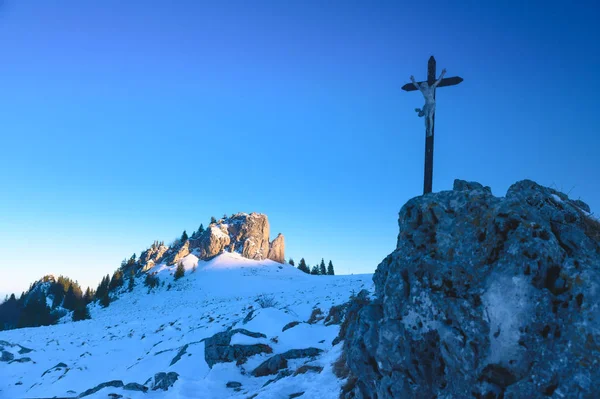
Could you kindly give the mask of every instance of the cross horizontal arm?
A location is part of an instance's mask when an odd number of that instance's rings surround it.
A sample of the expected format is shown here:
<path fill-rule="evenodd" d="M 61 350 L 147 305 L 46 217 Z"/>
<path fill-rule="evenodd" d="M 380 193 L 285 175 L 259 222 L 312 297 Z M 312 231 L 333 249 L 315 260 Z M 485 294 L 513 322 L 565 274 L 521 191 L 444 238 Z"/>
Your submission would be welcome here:
<path fill-rule="evenodd" d="M 462 82 L 464 80 L 460 77 L 451 77 L 449 78 L 444 78 L 437 87 L 437 88 L 442 87 L 456 85 Z M 413 83 L 408 83 L 403 86 L 402 85 L 402 90 L 409 92 L 412 91 L 418 90 L 414 85 Z M 425 82 L 418 82 L 419 84 L 423 83 L 427 83 Z"/>

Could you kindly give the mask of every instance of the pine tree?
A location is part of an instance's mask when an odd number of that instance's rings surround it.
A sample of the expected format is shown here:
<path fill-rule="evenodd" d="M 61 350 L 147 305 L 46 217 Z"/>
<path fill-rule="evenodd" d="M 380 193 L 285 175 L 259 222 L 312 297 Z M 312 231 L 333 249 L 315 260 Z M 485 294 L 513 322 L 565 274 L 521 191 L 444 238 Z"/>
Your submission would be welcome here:
<path fill-rule="evenodd" d="M 64 308 L 70 310 L 75 310 L 78 300 L 74 292 L 73 285 L 70 285 L 64 298 L 63 305 Z"/>
<path fill-rule="evenodd" d="M 291 266 L 295 266 L 295 265 L 294 261 L 291 257 L 288 262 Z"/>
<path fill-rule="evenodd" d="M 108 291 L 112 291 L 119 287 L 123 286 L 124 282 L 123 281 L 123 274 L 122 270 L 118 270 L 113 273 L 112 279 L 111 277 L 108 287 Z"/>
<path fill-rule="evenodd" d="M 327 269 L 327 275 L 335 275 L 334 268 L 331 260 L 330 259 Z"/>
<path fill-rule="evenodd" d="M 204 224 L 201 224 L 197 232 L 198 234 L 199 237 L 205 230 L 204 226 L 202 225 Z"/>
<path fill-rule="evenodd" d="M 35 327 L 54 324 L 55 320 L 52 316 L 50 308 L 46 305 L 46 298 L 44 294 L 31 296 L 20 315 L 17 325 L 18 328 L 27 327 Z"/>
<path fill-rule="evenodd" d="M 216 218 L 213 216 L 211 216 L 211 220 L 210 223 L 212 224 L 216 224 L 217 222 Z"/>
<path fill-rule="evenodd" d="M 105 308 L 108 307 L 111 301 L 110 298 L 108 291 L 106 291 L 106 292 L 102 298 L 100 298 L 100 305 Z"/>
<path fill-rule="evenodd" d="M 174 279 L 177 280 L 184 276 L 185 274 L 185 270 L 184 266 L 182 262 L 179 262 L 176 269 L 174 276 Z"/>
<path fill-rule="evenodd" d="M 302 271 L 305 273 L 310 274 L 310 270 L 306 263 L 304 258 L 301 258 L 301 259 L 298 266 L 298 270 Z"/>
<path fill-rule="evenodd" d="M 188 239 L 189 238 L 187 232 L 184 230 L 181 237 L 180 241 L 182 244 L 186 242 Z"/>
<path fill-rule="evenodd" d="M 22 309 L 19 305 L 17 300 L 14 294 L 11 294 L 0 306 L 0 330 L 2 329 L 6 330 L 9 329 L 16 328 L 18 323 L 20 314 Z"/>
<path fill-rule="evenodd" d="M 159 281 L 160 282 L 158 277 L 152 274 L 146 274 L 145 280 L 144 281 L 144 285 L 151 289 L 159 285 Z"/>
<path fill-rule="evenodd" d="M 130 267 L 134 265 L 136 261 L 136 254 L 134 253 L 129 259 L 129 260 L 124 261 L 126 267 Z M 121 268 L 123 269 L 124 268 L 123 263 L 122 264 Z"/>
<path fill-rule="evenodd" d="M 53 298 L 52 308 L 56 308 L 57 306 L 61 305 L 63 301 L 65 296 L 65 292 L 62 285 L 59 283 L 52 283 L 48 292 L 48 294 L 52 296 Z"/>
<path fill-rule="evenodd" d="M 135 284 L 134 274 L 133 269 L 130 273 L 130 274 L 128 282 L 128 290 L 129 292 L 133 291 Z"/>
<path fill-rule="evenodd" d="M 108 292 L 109 285 L 110 279 L 109 275 L 106 275 L 102 280 L 98 287 L 96 291 L 95 298 L 97 300 L 99 300 L 103 298 Z"/>
<path fill-rule="evenodd" d="M 322 259 L 320 264 L 319 267 L 319 274 L 321 275 L 325 275 L 327 274 L 327 270 L 325 264 L 324 259 Z"/>
<path fill-rule="evenodd" d="M 88 286 L 83 297 L 83 301 L 86 305 L 92 302 L 93 298 L 93 294 L 91 289 Z"/>
<path fill-rule="evenodd" d="M 317 265 L 313 266 L 313 267 L 310 272 L 311 275 L 319 275 L 319 267 L 320 266 Z"/>
<path fill-rule="evenodd" d="M 80 304 L 73 312 L 72 317 L 73 322 L 78 321 L 89 319 L 91 318 L 89 311 L 86 305 L 82 304 Z"/>

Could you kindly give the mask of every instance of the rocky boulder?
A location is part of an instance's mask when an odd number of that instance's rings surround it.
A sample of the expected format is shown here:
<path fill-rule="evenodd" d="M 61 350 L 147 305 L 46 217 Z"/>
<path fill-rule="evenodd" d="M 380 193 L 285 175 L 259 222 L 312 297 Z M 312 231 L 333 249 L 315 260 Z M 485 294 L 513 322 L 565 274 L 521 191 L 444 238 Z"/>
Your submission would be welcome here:
<path fill-rule="evenodd" d="M 209 259 L 225 251 L 238 253 L 249 259 L 257 260 L 272 259 L 280 263 L 284 263 L 284 252 L 285 248 L 283 235 L 279 235 L 271 244 L 269 240 L 270 229 L 267 215 L 257 213 L 238 213 L 230 217 L 221 219 L 211 225 L 198 237 L 190 240 L 189 249 L 197 254 L 200 259 Z"/>
<path fill-rule="evenodd" d="M 174 254 L 173 259 L 169 262 L 167 263 L 172 264 L 176 264 L 185 257 L 190 254 L 190 250 L 189 247 L 190 243 L 188 239 Z"/>
<path fill-rule="evenodd" d="M 78 398 L 82 398 L 93 394 L 107 387 L 120 388 L 124 386 L 123 382 L 120 380 L 113 380 L 111 381 L 105 382 L 100 384 L 93 388 L 87 390 L 81 393 L 76 397 Z"/>
<path fill-rule="evenodd" d="M 269 252 L 268 255 L 268 259 L 272 260 L 279 263 L 285 263 L 285 241 L 284 236 L 280 233 L 270 244 Z"/>
<path fill-rule="evenodd" d="M 268 345 L 262 344 L 243 345 L 239 344 L 230 345 L 232 336 L 239 333 L 254 338 L 266 338 L 265 334 L 253 332 L 243 329 L 230 329 L 230 330 L 218 333 L 204 340 L 205 342 L 205 360 L 211 369 L 216 363 L 232 362 L 236 361 L 239 364 L 244 363 L 247 358 L 254 355 L 262 353 L 272 353 L 272 349 Z"/>
<path fill-rule="evenodd" d="M 142 271 L 146 271 L 152 268 L 156 264 L 160 262 L 165 254 L 169 248 L 164 245 L 154 245 L 146 250 L 142 252 L 138 261 L 142 268 Z"/>
<path fill-rule="evenodd" d="M 7 351 L 2 351 L 1 354 L 0 358 L 0 362 L 8 362 L 14 359 L 14 355 L 11 353 Z"/>
<path fill-rule="evenodd" d="M 456 397 L 493 398 L 597 397 L 600 390 L 600 224 L 589 217 L 587 204 L 569 199 L 567 195 L 526 180 L 512 185 L 504 198 L 494 197 L 489 189 L 479 184 L 457 181 L 453 190 L 418 197 L 406 202 L 399 214 L 399 232 L 396 250 L 381 262 L 374 276 L 376 299 L 361 306 L 355 318 L 348 324 L 345 332 L 344 353 L 351 376 L 342 396 L 349 398 L 407 398 Z"/>
<path fill-rule="evenodd" d="M 262 363 L 252 371 L 252 375 L 256 377 L 260 377 L 275 374 L 277 374 L 279 370 L 287 368 L 288 363 L 286 358 L 281 354 L 277 354 L 268 359 Z"/>
<path fill-rule="evenodd" d="M 220 225 L 210 225 L 198 239 L 190 240 L 191 248 L 198 248 L 200 259 L 209 259 L 223 252 L 225 248 L 229 245 L 231 241 L 226 226 Z"/>
<path fill-rule="evenodd" d="M 277 374 L 281 370 L 287 368 L 288 364 L 287 360 L 303 358 L 309 357 L 313 358 L 319 355 L 322 351 L 321 349 L 311 347 L 303 349 L 297 349 L 289 350 L 281 354 L 278 354 L 273 356 L 262 363 L 252 371 L 252 376 L 259 377 L 268 375 Z"/>
<path fill-rule="evenodd" d="M 166 391 L 175 384 L 179 377 L 178 373 L 174 372 L 170 372 L 166 373 L 164 372 L 160 372 L 155 374 L 154 379 L 152 385 L 152 390 L 161 390 Z"/>
<path fill-rule="evenodd" d="M 269 240 L 270 228 L 267 216 L 263 214 L 255 213 L 247 214 L 243 213 L 239 213 L 229 218 L 222 221 L 221 223 L 225 224 L 231 238 L 231 243 L 228 249 L 231 252 L 238 252 L 248 259 L 261 260 L 266 259 L 269 253 Z"/>
<path fill-rule="evenodd" d="M 137 391 L 142 392 L 146 392 L 148 391 L 148 387 L 138 383 L 133 382 L 131 383 L 125 384 L 123 387 L 124 390 Z"/>

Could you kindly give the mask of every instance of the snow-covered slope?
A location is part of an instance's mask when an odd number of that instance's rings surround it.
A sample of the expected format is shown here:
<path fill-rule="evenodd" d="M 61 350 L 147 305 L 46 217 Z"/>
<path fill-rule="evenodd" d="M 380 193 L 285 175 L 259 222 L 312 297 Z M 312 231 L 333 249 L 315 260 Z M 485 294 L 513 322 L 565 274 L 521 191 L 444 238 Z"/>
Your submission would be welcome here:
<path fill-rule="evenodd" d="M 143 277 L 138 278 L 133 292 L 124 291 L 106 308 L 91 306 L 91 320 L 45 327 L 22 329 L 0 332 L 0 345 L 6 361 L 0 362 L 0 398 L 74 397 L 105 382 L 120 380 L 123 384 L 136 383 L 151 388 L 146 393 L 107 386 L 86 398 L 108 398 L 112 392 L 127 398 L 286 398 L 303 391 L 306 398 L 338 398 L 340 383 L 332 373 L 331 363 L 340 355 L 341 345 L 331 346 L 339 330 L 339 325 L 324 326 L 323 322 L 306 323 L 314 308 L 321 308 L 326 315 L 331 306 L 347 301 L 352 292 L 372 288 L 372 275 L 332 276 L 310 276 L 290 266 L 270 261 L 253 261 L 232 253 L 225 253 L 209 261 L 200 261 L 192 254 L 183 259 L 186 275 L 177 281 L 173 279 L 174 266 L 157 265 L 153 270 L 162 283 L 150 292 L 142 283 Z M 264 334 L 266 338 L 255 338 L 239 333 L 232 336 L 230 345 L 267 344 L 273 353 L 250 356 L 244 364 L 217 363 L 211 369 L 205 360 L 205 339 L 231 327 Z M 311 347 L 324 350 L 318 357 L 293 359 L 287 363 L 290 373 L 305 364 L 323 367 L 322 371 L 287 376 L 265 385 L 276 376 L 253 377 L 250 372 L 268 358 L 292 349 L 304 349 Z M 153 377 L 160 372 L 176 372 L 179 378 L 168 391 L 152 391 Z M 272 307 L 262 308 L 256 300 L 260 297 L 278 302 Z M 283 327 L 295 320 L 298 324 L 282 332 Z M 252 309 L 254 313 L 243 322 Z"/>

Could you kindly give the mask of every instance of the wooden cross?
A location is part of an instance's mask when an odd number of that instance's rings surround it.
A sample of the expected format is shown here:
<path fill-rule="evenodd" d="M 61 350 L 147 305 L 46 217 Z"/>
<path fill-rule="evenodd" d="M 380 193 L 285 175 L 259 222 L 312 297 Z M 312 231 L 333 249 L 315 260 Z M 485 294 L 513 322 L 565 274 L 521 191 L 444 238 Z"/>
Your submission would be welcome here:
<path fill-rule="evenodd" d="M 432 193 L 433 164 L 434 132 L 435 113 L 434 113 L 432 126 L 430 126 L 431 131 L 431 135 L 426 136 L 425 154 L 424 187 L 423 194 Z M 428 62 L 427 82 L 430 87 L 436 82 L 436 60 L 432 55 Z M 457 85 L 464 80 L 460 77 L 443 78 L 436 88 Z M 402 86 L 402 89 L 406 91 L 412 91 L 419 90 L 413 83 L 409 83 Z M 416 82 L 420 84 L 425 82 Z M 434 100 L 435 98 L 435 90 L 434 92 Z"/>

